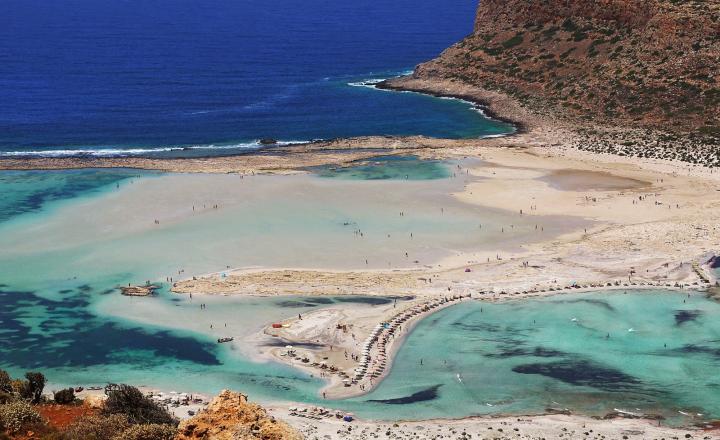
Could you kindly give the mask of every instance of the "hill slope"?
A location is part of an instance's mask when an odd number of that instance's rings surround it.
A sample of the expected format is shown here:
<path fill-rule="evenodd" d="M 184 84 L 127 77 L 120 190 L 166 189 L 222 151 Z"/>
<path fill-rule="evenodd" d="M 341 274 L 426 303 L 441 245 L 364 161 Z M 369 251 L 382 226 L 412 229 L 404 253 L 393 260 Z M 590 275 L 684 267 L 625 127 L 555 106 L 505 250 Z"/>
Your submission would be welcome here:
<path fill-rule="evenodd" d="M 478 9 L 473 33 L 441 54 L 438 58 L 418 66 L 413 75 L 417 79 L 452 80 L 509 94 L 535 113 L 562 117 L 575 121 L 627 127 L 669 129 L 673 132 L 718 135 L 720 131 L 720 1 L 641 0 L 483 0 Z"/>

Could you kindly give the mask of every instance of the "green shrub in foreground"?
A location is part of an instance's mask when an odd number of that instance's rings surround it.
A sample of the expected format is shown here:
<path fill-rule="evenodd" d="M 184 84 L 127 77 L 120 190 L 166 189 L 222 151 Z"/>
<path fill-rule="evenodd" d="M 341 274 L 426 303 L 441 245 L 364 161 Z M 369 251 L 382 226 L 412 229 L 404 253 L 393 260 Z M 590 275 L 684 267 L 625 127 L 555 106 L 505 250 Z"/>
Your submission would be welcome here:
<path fill-rule="evenodd" d="M 172 440 L 175 436 L 177 429 L 174 427 L 169 425 L 155 424 L 141 424 L 139 425 L 133 425 L 129 428 L 113 438 L 112 440 Z"/>
<path fill-rule="evenodd" d="M 67 440 L 105 440 L 112 439 L 126 430 L 131 426 L 126 416 L 121 414 L 114 414 L 110 415 L 93 415 L 83 416 L 70 425 L 64 433 Z"/>
<path fill-rule="evenodd" d="M 35 425 L 43 423 L 43 420 L 39 413 L 27 402 L 22 400 L 16 400 L 0 406 L 0 425 L 9 432 L 16 433 Z"/>
<path fill-rule="evenodd" d="M 39 403 L 42 398 L 42 393 L 46 382 L 46 378 L 42 373 L 36 372 L 27 372 L 25 376 L 27 380 L 27 386 L 21 394 L 25 399 L 30 399 L 32 403 Z"/>

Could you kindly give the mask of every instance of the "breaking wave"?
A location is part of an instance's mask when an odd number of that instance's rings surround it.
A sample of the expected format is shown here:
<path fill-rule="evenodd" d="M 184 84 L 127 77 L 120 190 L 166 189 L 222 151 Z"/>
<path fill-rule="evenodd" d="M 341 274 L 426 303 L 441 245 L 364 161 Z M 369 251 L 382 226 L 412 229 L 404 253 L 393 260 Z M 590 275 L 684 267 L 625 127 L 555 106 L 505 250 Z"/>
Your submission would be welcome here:
<path fill-rule="evenodd" d="M 206 145 L 174 146 L 137 148 L 93 148 L 89 147 L 85 148 L 61 149 L 35 150 L 0 151 L 0 157 L 44 157 L 51 158 L 74 157 L 122 157 L 156 155 L 164 153 L 181 152 L 185 151 L 190 152 L 198 150 L 250 150 L 276 146 L 282 146 L 294 144 L 304 144 L 312 141 L 298 141 L 280 141 L 270 144 L 263 144 L 258 141 L 253 142 L 219 145 L 210 144 Z"/>

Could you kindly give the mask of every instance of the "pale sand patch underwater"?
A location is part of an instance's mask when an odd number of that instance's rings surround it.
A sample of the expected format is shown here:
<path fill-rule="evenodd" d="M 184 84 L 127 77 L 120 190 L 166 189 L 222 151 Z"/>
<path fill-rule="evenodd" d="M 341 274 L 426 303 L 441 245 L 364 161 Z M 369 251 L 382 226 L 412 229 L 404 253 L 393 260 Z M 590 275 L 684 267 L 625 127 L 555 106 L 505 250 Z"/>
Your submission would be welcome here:
<path fill-rule="evenodd" d="M 714 214 L 720 206 L 719 186 L 712 175 L 683 175 L 676 169 L 648 170 L 637 164 L 618 164 L 600 159 L 557 157 L 553 150 L 486 148 L 482 149 L 457 149 L 457 155 L 482 153 L 483 163 L 468 163 L 453 180 L 463 180 L 462 188 L 454 189 L 455 198 L 468 204 L 509 210 L 515 218 L 533 225 L 552 215 L 591 221 L 580 228 L 567 228 L 562 236 L 541 242 L 527 241 L 520 252 L 505 251 L 447 255 L 438 266 L 421 268 L 421 272 L 395 270 L 383 273 L 351 271 L 347 273 L 325 270 L 283 272 L 265 271 L 259 268 L 227 271 L 227 277 L 213 276 L 179 282 L 174 289 L 179 292 L 212 293 L 251 293 L 256 289 L 269 293 L 311 293 L 314 278 L 325 279 L 323 293 L 338 291 L 350 293 L 354 288 L 366 294 L 375 290 L 388 294 L 403 294 L 414 288 L 429 295 L 450 286 L 458 288 L 524 290 L 541 285 L 565 285 L 574 282 L 603 282 L 626 278 L 632 268 L 636 279 L 670 282 L 695 282 L 689 262 L 713 250 L 720 237 Z M 568 174 L 574 181 L 579 178 L 587 181 L 584 189 L 576 190 L 566 185 Z M 429 278 L 433 278 L 433 286 L 426 285 Z M 472 268 L 472 274 L 464 271 L 466 267 Z"/>
<path fill-rule="evenodd" d="M 173 175 L 134 179 L 101 196 L 83 199 L 59 208 L 51 215 L 21 218 L 0 227 L 0 243 L 7 268 L 18 267 L 9 278 L 27 277 L 31 279 L 41 271 L 45 277 L 67 278 L 86 271 L 129 273 L 128 283 L 174 279 L 233 267 L 372 269 L 420 268 L 452 255 L 493 255 L 505 251 L 517 251 L 527 242 L 544 240 L 582 224 L 582 220 L 567 217 L 551 216 L 527 220 L 514 214 L 458 201 L 450 194 L 474 178 L 465 176 L 429 181 L 354 181 L 323 179 L 308 175 L 285 176 Z M 63 265 L 53 264 L 62 257 Z M 534 228 L 541 223 L 543 232 Z"/>

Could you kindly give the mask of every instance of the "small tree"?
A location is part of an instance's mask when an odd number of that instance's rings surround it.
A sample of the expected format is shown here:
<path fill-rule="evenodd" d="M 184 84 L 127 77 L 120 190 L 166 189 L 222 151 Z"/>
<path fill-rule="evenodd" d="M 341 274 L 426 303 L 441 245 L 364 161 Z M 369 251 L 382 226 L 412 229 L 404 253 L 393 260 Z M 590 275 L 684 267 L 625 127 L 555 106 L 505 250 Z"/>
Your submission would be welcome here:
<path fill-rule="evenodd" d="M 46 382 L 46 379 L 42 373 L 36 372 L 27 372 L 25 376 L 28 382 L 27 391 L 23 397 L 30 399 L 32 403 L 39 403 L 42 397 L 42 393 Z"/>
<path fill-rule="evenodd" d="M 143 395 L 141 391 L 134 387 L 122 384 L 116 389 L 109 392 L 102 411 L 106 414 L 125 414 L 131 424 L 160 424 L 177 425 L 177 421 L 167 410 L 151 399 Z"/>

